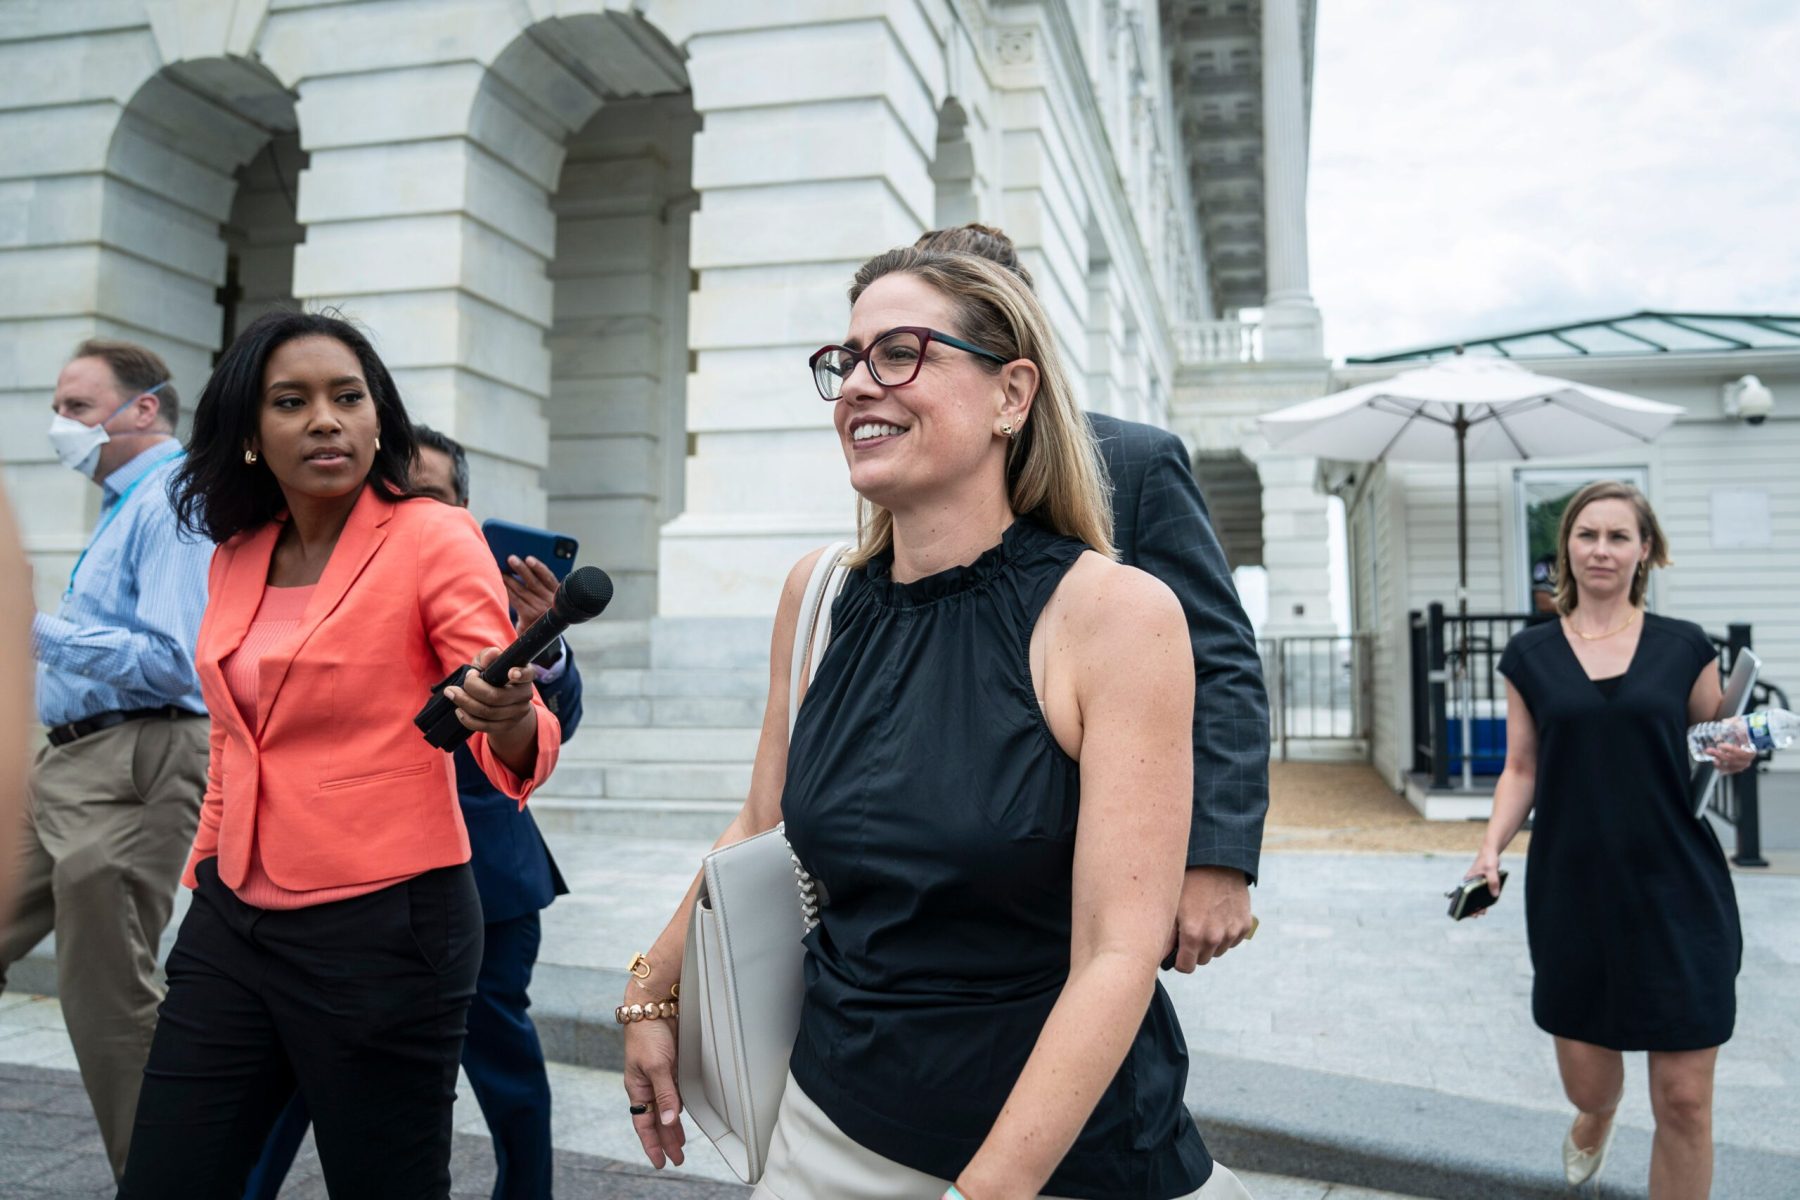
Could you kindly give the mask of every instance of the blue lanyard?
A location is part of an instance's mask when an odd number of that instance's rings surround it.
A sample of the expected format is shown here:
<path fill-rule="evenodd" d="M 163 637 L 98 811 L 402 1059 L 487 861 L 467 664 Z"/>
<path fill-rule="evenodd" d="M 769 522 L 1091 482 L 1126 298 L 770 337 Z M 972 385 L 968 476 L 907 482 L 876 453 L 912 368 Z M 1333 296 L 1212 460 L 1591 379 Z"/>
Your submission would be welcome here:
<path fill-rule="evenodd" d="M 154 463 L 122 492 L 114 503 L 103 512 L 100 520 L 91 538 L 79 556 L 71 571 L 65 594 L 65 600 L 73 595 L 77 575 L 87 555 L 113 520 L 117 517 L 132 494 L 142 482 L 166 463 L 181 457 L 185 454 L 185 448 L 178 447 L 175 451 Z"/>

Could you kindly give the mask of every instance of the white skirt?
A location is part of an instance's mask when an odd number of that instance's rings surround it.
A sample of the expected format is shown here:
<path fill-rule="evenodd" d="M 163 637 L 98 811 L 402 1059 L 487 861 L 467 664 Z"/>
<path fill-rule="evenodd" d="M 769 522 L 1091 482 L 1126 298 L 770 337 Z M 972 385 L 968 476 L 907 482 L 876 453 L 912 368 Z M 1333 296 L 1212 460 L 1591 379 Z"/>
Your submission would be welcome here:
<path fill-rule="evenodd" d="M 844 1134 L 789 1075 L 781 1103 L 764 1174 L 751 1200 L 938 1200 L 953 1181 L 931 1177 L 866 1149 Z M 1249 1193 L 1231 1171 L 1216 1162 L 1206 1185 L 1182 1200 L 1253 1200 Z M 1057 1200 L 1046 1195 L 1039 1200 Z"/>

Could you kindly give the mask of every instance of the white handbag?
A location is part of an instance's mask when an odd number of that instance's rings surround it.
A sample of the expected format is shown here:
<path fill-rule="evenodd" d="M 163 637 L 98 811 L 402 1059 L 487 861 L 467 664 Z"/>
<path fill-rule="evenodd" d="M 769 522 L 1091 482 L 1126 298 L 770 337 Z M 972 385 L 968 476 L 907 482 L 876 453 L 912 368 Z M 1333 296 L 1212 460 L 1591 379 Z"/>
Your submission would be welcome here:
<path fill-rule="evenodd" d="M 803 993 L 804 936 L 818 922 L 816 888 L 787 843 L 781 826 L 712 852 L 704 858 L 702 884 L 689 923 L 681 977 L 678 1025 L 678 1081 L 684 1109 L 742 1180 L 754 1185 L 763 1172 L 799 1023 Z M 848 574 L 842 563 L 848 543 L 827 546 L 809 579 L 798 616 L 790 674 L 788 725 L 791 738 L 802 677 L 811 682 L 831 636 L 830 609 Z"/>

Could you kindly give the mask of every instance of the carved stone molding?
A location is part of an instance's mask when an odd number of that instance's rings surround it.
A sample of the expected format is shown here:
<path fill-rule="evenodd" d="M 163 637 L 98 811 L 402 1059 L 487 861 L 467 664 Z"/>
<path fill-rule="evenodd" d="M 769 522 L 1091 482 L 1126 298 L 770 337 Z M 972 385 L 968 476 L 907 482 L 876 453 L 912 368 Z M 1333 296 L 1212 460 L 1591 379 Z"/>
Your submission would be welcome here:
<path fill-rule="evenodd" d="M 159 52 L 165 64 L 214 57 L 250 57 L 267 17 L 270 0 L 147 0 L 145 8 Z"/>
<path fill-rule="evenodd" d="M 1025 27 L 994 27 L 991 32 L 994 53 L 999 63 L 1004 66 L 1020 66 L 1032 64 L 1038 58 L 1037 29 Z"/>

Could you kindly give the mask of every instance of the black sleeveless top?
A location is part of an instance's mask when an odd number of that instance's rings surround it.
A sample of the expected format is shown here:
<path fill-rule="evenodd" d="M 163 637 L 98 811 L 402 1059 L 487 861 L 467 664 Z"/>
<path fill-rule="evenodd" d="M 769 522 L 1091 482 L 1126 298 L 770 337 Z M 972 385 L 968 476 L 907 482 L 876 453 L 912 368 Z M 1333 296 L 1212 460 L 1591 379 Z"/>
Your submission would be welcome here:
<path fill-rule="evenodd" d="M 1624 674 L 1607 680 L 1588 679 L 1558 621 L 1529 627 L 1510 638 L 1498 666 L 1529 708 L 1538 738 L 1533 826 L 1525 879 L 1527 932 L 1534 972 L 1533 1011 L 1536 1024 L 1551 1034 L 1623 1051 L 1683 1051 L 1719 1046 L 1731 1037 L 1735 1020 L 1735 980 L 1741 964 L 1742 936 L 1728 864 L 1711 826 L 1693 815 L 1686 744 L 1688 697 L 1698 676 L 1716 662 L 1716 650 L 1699 626 L 1646 612 L 1636 650 Z"/>
<path fill-rule="evenodd" d="M 1036 619 L 1085 546 L 1021 517 L 979 560 L 905 585 L 891 580 L 889 557 L 853 572 L 833 609 L 833 638 L 799 712 L 791 743 L 783 809 L 789 841 L 829 897 L 808 945 L 803 1019 L 791 1063 L 794 1079 L 843 1132 L 865 1148 L 922 1172 L 953 1180 L 984 1140 L 1024 1067 L 1070 969 L 1073 844 L 1079 811 L 1079 766 L 1058 748 L 1037 702 L 1029 668 L 1029 644 Z M 1187 1051 L 1170 1001 L 1160 984 L 1123 1065 L 1044 1191 L 1061 1197 L 1164 1200 L 1198 1190 L 1211 1173 L 1211 1161 L 1184 1103 Z"/>

